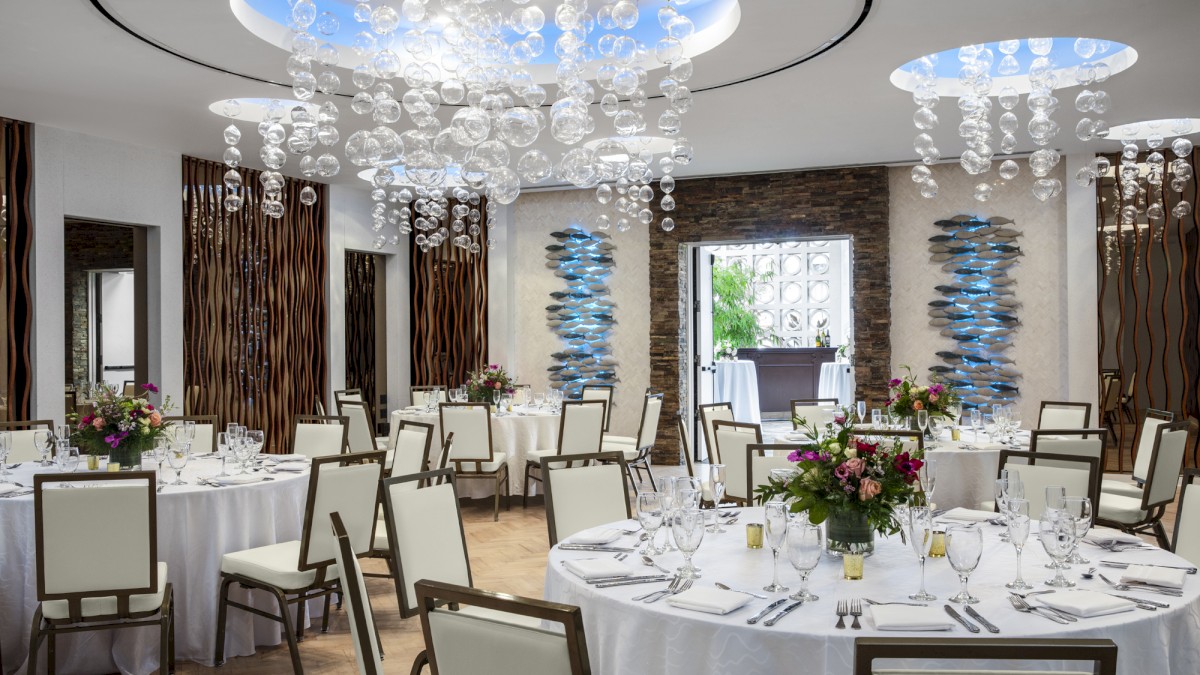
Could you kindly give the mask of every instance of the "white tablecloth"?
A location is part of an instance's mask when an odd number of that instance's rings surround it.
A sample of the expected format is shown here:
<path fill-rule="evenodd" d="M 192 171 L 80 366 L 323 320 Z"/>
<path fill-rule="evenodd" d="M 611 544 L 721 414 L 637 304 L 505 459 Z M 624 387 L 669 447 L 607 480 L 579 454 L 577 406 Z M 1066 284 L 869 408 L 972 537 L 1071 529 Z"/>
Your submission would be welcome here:
<path fill-rule="evenodd" d="M 818 387 L 818 398 L 837 398 L 841 406 L 855 405 L 855 382 L 853 366 L 849 363 L 835 362 L 828 362 L 821 365 Z"/>
<path fill-rule="evenodd" d="M 821 598 L 794 611 L 773 627 L 746 624 L 746 619 L 767 605 L 767 601 L 752 599 L 746 606 L 723 617 L 676 608 L 663 601 L 647 604 L 630 599 L 663 587 L 663 583 L 596 589 L 564 569 L 562 560 L 611 555 L 551 549 L 545 579 L 545 599 L 582 607 L 592 670 L 599 675 L 641 673 L 701 675 L 807 673 L 852 673 L 854 639 L 858 637 L 941 636 L 945 633 L 892 632 L 876 631 L 871 619 L 864 615 L 861 630 L 835 629 L 837 600 L 868 597 L 880 601 L 906 601 L 920 586 L 917 556 L 898 537 L 876 539 L 876 554 L 865 561 L 864 580 L 851 582 L 842 580 L 840 559 L 824 556 L 810 578 L 810 590 Z M 971 592 L 983 600 L 973 608 L 1001 629 L 1000 638 L 1110 638 L 1118 644 L 1120 674 L 1192 675 L 1200 662 L 1200 577 L 1188 576 L 1182 599 L 1132 592 L 1173 606 L 1152 612 L 1141 610 L 1087 619 L 1066 626 L 1013 610 L 1003 584 L 1014 577 L 1015 549 L 998 539 L 999 527 L 984 525 L 985 540 L 982 562 L 970 579 Z M 717 580 L 735 588 L 759 592 L 771 579 L 771 553 L 769 549 L 750 550 L 745 547 L 744 522 L 762 522 L 761 509 L 751 509 L 724 535 L 707 534 L 694 560 L 703 577 L 694 583 L 710 588 Z M 939 609 L 958 589 L 958 580 L 944 557 L 927 561 L 927 590 L 939 598 L 930 605 Z M 1179 565 L 1187 563 L 1167 551 L 1110 554 L 1088 545 L 1082 552 L 1086 557 Z M 1041 588 L 1050 571 L 1043 567 L 1048 559 L 1032 535 L 1022 560 L 1025 579 Z M 799 579 L 784 557 L 780 567 L 781 582 L 795 591 Z M 671 553 L 658 558 L 665 567 L 673 568 L 682 563 L 681 553 Z M 1079 581 L 1080 588 L 1105 590 L 1103 581 Z M 972 637 L 958 624 L 949 633 L 956 637 Z M 619 540 L 618 544 L 633 545 L 635 535 Z M 1078 569 L 1068 575 L 1078 581 Z M 637 574 L 648 570 L 637 564 Z M 992 637 L 984 630 L 977 637 Z"/>
<path fill-rule="evenodd" d="M 560 416 L 555 413 L 528 410 L 518 407 L 518 412 L 500 416 L 494 413 L 491 418 L 493 451 L 507 453 L 511 494 L 519 497 L 523 486 L 526 459 L 528 450 L 556 448 Z M 482 498 L 494 495 L 494 482 L 476 479 L 458 482 L 459 497 Z M 399 411 L 399 419 L 434 425 L 434 444 L 441 444 L 441 432 L 438 414 L 420 411 L 403 410 Z M 530 494 L 537 494 L 538 483 L 534 482 Z"/>
<path fill-rule="evenodd" d="M 300 538 L 309 472 L 272 474 L 269 482 L 217 488 L 194 485 L 195 477 L 213 475 L 220 471 L 219 459 L 191 461 L 182 474 L 193 485 L 164 488 L 157 498 L 159 560 L 168 563 L 168 581 L 173 584 L 176 622 L 176 653 L 178 661 L 192 660 L 211 665 L 215 643 L 220 560 L 224 553 Z M 4 587 L 0 595 L 0 637 L 7 672 L 24 671 L 33 614 L 37 606 L 33 496 L 0 498 L 0 568 Z M 58 637 L 57 666 L 62 673 L 147 673 L 158 666 L 158 627 L 114 631 L 96 631 Z M 281 642 L 280 624 L 237 610 L 228 611 L 227 658 L 254 654 L 254 645 L 275 645 Z M 260 608 L 276 610 L 276 601 L 265 595 L 236 589 L 231 597 Z M 37 462 L 25 462 L 8 480 L 31 486 Z M 94 521 L 97 528 L 121 526 L 107 520 L 104 514 L 79 514 Z M 43 642 L 40 659 L 44 664 L 46 647 Z M 165 472 L 174 480 L 174 472 L 164 465 Z"/>
<path fill-rule="evenodd" d="M 715 363 L 715 402 L 731 402 L 736 422 L 761 423 L 756 366 L 753 361 L 739 360 L 737 361 L 719 361 Z"/>

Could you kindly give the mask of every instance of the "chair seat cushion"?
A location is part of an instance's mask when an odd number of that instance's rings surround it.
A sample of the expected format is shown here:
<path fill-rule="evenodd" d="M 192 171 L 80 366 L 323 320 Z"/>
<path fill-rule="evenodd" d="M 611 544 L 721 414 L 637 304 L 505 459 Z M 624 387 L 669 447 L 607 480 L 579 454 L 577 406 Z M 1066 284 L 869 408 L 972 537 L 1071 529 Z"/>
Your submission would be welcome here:
<path fill-rule="evenodd" d="M 980 503 L 979 510 L 992 512 L 996 510 L 996 506 L 995 501 L 989 500 Z"/>
<path fill-rule="evenodd" d="M 558 454 L 558 449 L 538 449 L 536 450 L 530 450 L 525 453 L 529 461 L 534 464 L 538 464 L 540 459 L 544 457 L 553 456 Z"/>
<path fill-rule="evenodd" d="M 639 450 L 634 446 L 617 443 L 612 445 L 606 440 L 602 443 L 601 452 L 616 452 L 621 453 L 626 461 L 630 461 L 639 457 Z"/>
<path fill-rule="evenodd" d="M 506 453 L 500 452 L 493 452 L 493 461 L 487 462 L 482 462 L 477 466 L 473 460 L 463 460 L 461 464 L 464 473 L 494 473 L 503 465 L 507 464 L 507 457 Z"/>
<path fill-rule="evenodd" d="M 373 550 L 390 550 L 390 546 L 386 522 L 379 519 L 376 523 Z"/>
<path fill-rule="evenodd" d="M 300 571 L 298 567 L 301 541 L 295 540 L 226 554 L 222 557 L 221 568 L 222 573 L 237 574 L 282 589 L 300 589 L 310 587 L 316 578 L 316 570 Z M 337 565 L 330 565 L 326 572 L 326 580 L 338 579 Z"/>
<path fill-rule="evenodd" d="M 385 437 L 376 437 L 375 441 L 376 451 L 384 451 L 388 450 L 388 437 L 384 436 Z"/>
<path fill-rule="evenodd" d="M 1141 509 L 1142 500 L 1140 495 L 1136 498 L 1129 497 L 1107 493 L 1101 493 L 1100 504 L 1098 511 L 1098 518 L 1124 524 L 1133 524 L 1142 521 L 1146 516 L 1146 512 Z"/>
<path fill-rule="evenodd" d="M 151 613 L 159 609 L 162 604 L 167 582 L 168 565 L 164 562 L 157 562 L 158 592 L 130 596 L 129 612 L 134 615 Z M 112 616 L 118 612 L 118 604 L 115 595 L 106 597 L 86 598 L 81 601 L 82 618 Z M 70 618 L 68 600 L 49 600 L 42 603 L 43 616 L 50 621 L 62 621 Z"/>
<path fill-rule="evenodd" d="M 637 439 L 633 437 L 608 434 L 603 435 L 603 444 L 611 444 L 637 445 Z"/>
<path fill-rule="evenodd" d="M 1108 480 L 1103 480 L 1101 487 L 1102 492 L 1110 494 L 1133 498 L 1140 500 L 1143 494 L 1143 489 L 1132 482 Z"/>

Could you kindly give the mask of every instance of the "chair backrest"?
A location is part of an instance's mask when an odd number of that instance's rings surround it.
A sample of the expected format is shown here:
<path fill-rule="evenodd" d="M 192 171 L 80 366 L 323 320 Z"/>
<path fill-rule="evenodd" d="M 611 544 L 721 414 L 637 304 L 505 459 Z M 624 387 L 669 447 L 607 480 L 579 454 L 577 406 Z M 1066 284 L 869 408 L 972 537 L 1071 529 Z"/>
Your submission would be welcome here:
<path fill-rule="evenodd" d="M 86 598 L 115 596 L 118 600 L 116 613 L 103 618 L 117 618 L 129 615 L 129 596 L 158 592 L 159 587 L 158 566 L 155 472 L 130 472 L 126 473 L 40 474 L 34 475 L 34 505 L 37 593 L 39 601 L 67 600 L 71 619 L 82 619 L 81 601 Z M 104 484 L 84 489 L 46 489 L 46 484 L 84 482 Z M 102 514 L 107 521 L 120 526 L 100 527 L 89 514 Z"/>
<path fill-rule="evenodd" d="M 838 407 L 838 399 L 833 398 L 825 399 L 807 399 L 791 400 L 790 405 L 793 428 L 799 428 L 798 419 L 803 419 L 818 429 L 822 429 L 833 420 L 833 413 L 831 409 Z"/>
<path fill-rule="evenodd" d="M 1172 502 L 1175 498 L 1180 474 L 1184 464 L 1186 451 L 1189 446 L 1195 433 L 1196 423 L 1190 419 L 1182 421 L 1158 426 L 1151 461 L 1144 488 L 1142 509 L 1146 510 Z"/>
<path fill-rule="evenodd" d="M 1092 404 L 1084 402 L 1073 402 L 1041 401 L 1038 424 L 1038 429 L 1079 429 L 1087 427 L 1090 422 Z"/>
<path fill-rule="evenodd" d="M 1120 389 L 1121 383 L 1118 375 L 1109 375 L 1103 382 L 1103 389 L 1100 409 L 1104 413 L 1108 413 L 1116 410 L 1120 399 Z"/>
<path fill-rule="evenodd" d="M 615 452 L 542 457 L 540 461 L 541 474 L 544 482 L 549 540 L 551 546 L 576 533 L 601 524 L 632 518 L 627 484 L 625 478 L 627 470 L 623 454 Z"/>
<path fill-rule="evenodd" d="M 681 413 L 676 416 L 677 420 L 677 425 L 680 441 L 681 450 L 687 466 L 688 476 L 692 477 L 696 477 L 696 475 L 689 437 L 683 414 Z"/>
<path fill-rule="evenodd" d="M 646 392 L 637 439 L 637 449 L 642 450 L 652 448 L 656 440 L 658 425 L 660 419 L 663 402 L 663 394 L 653 394 Z"/>
<path fill-rule="evenodd" d="M 336 390 L 334 392 L 335 403 L 346 402 L 363 402 L 363 395 L 361 389 L 357 388 L 348 388 L 350 389 Z"/>
<path fill-rule="evenodd" d="M 599 452 L 603 441 L 607 407 L 607 402 L 602 399 L 563 401 L 560 419 L 557 454 L 583 454 Z"/>
<path fill-rule="evenodd" d="M 440 583 L 421 581 L 417 586 L 426 653 L 432 670 L 440 675 L 476 675 L 483 672 L 492 675 L 590 675 L 591 671 L 581 611 L 578 607 Z M 463 605 L 489 610 L 487 615 L 454 610 Z M 559 625 L 552 629 L 539 627 L 547 623 Z M 528 619 L 541 620 L 539 624 Z"/>
<path fill-rule="evenodd" d="M 195 433 L 191 447 L 193 453 L 211 453 L 216 451 L 218 417 L 214 415 L 186 415 L 165 417 L 162 420 L 180 424 L 185 421 L 195 422 Z"/>
<path fill-rule="evenodd" d="M 1029 661 L 1084 662 L 1069 665 L 1069 672 L 1097 675 L 1117 675 L 1118 646 L 1110 639 L 970 638 L 873 638 L 855 638 L 854 675 L 887 675 L 918 672 L 933 675 L 943 672 L 956 675 L 999 675 L 1003 673 L 1022 673 L 1026 675 L 1047 675 L 1064 672 L 1060 669 L 1047 670 L 1040 664 L 1031 663 L 1023 667 L 1016 663 Z M 889 663 L 887 668 L 876 668 L 873 662 L 880 659 L 897 660 L 914 660 L 920 663 Z M 931 669 L 926 664 L 929 660 L 965 662 L 960 664 L 948 663 L 940 669 Z M 993 661 L 997 663 L 980 664 L 979 661 Z"/>
<path fill-rule="evenodd" d="M 401 420 L 394 422 L 390 435 L 396 439 L 387 473 L 391 476 L 408 475 L 425 471 L 434 434 L 434 426 L 430 424 Z"/>
<path fill-rule="evenodd" d="M 454 462 L 460 474 L 464 468 L 478 472 L 480 463 L 493 461 L 493 454 L 490 405 L 483 402 L 468 402 L 464 403 L 441 403 L 439 407 L 440 424 L 443 441 L 452 433 L 456 437 L 449 454 L 449 461 Z"/>
<path fill-rule="evenodd" d="M 1098 510 L 1101 474 L 1099 467 L 1099 460 L 1094 457 L 1051 454 L 1043 451 L 1037 452 L 1002 450 L 999 459 L 999 468 L 1013 470 L 1019 473 L 1024 490 L 1024 498 L 1030 502 L 1030 517 L 1035 520 L 1040 518 L 1045 508 L 1045 487 L 1052 485 L 1065 486 L 1067 496 L 1090 497 L 1094 512 Z"/>
<path fill-rule="evenodd" d="M 349 453 L 313 459 L 309 481 L 298 567 L 300 571 L 322 568 L 334 563 L 337 543 L 330 530 L 324 526 L 332 512 L 339 512 L 347 530 L 355 555 L 361 555 L 371 551 L 375 526 L 380 482 L 387 453 L 379 451 L 364 453 Z"/>
<path fill-rule="evenodd" d="M 0 432 L 10 432 L 10 448 L 7 461 L 11 463 L 30 461 L 41 458 L 40 452 L 35 443 L 35 432 L 44 430 L 53 434 L 53 420 L 18 420 L 16 421 L 0 421 Z"/>
<path fill-rule="evenodd" d="M 793 469 L 796 465 L 787 458 L 792 452 L 801 451 L 801 447 L 795 444 L 749 444 L 746 448 L 748 470 L 747 475 L 746 494 L 748 499 L 752 499 L 755 487 L 768 484 L 770 471 L 774 469 Z"/>
<path fill-rule="evenodd" d="M 734 414 L 731 403 L 722 402 L 720 403 L 707 404 L 698 406 L 707 458 L 710 463 L 721 463 L 719 451 L 716 447 L 715 436 L 713 432 L 713 424 L 717 421 L 734 421 Z"/>
<path fill-rule="evenodd" d="M 448 401 L 448 395 L 447 388 L 442 385 L 415 385 L 410 387 L 410 398 L 412 406 L 423 406 L 427 405 L 432 392 L 436 387 L 439 391 L 437 403 L 444 403 Z"/>
<path fill-rule="evenodd" d="M 123 386 L 123 396 L 129 397 L 136 395 L 136 385 L 134 381 L 130 380 L 125 380 Z"/>
<path fill-rule="evenodd" d="M 883 438 L 899 439 L 903 447 L 903 451 L 913 453 L 914 451 L 923 452 L 924 448 L 924 440 L 923 435 L 920 431 L 902 430 L 871 430 L 865 432 L 865 435 Z"/>
<path fill-rule="evenodd" d="M 1151 457 L 1156 436 L 1157 428 L 1161 425 L 1174 421 L 1174 414 L 1170 412 L 1152 409 L 1147 409 L 1135 443 L 1136 451 L 1132 473 L 1133 479 L 1139 482 L 1144 482 L 1148 476 Z"/>
<path fill-rule="evenodd" d="M 371 608 L 363 576 L 348 533 L 339 513 L 330 514 L 332 532 L 337 544 L 335 558 L 339 571 L 346 613 L 349 620 L 359 672 L 364 675 L 379 675 L 383 673 L 382 661 Z"/>
<path fill-rule="evenodd" d="M 726 494 L 729 498 L 747 502 L 752 496 L 744 491 L 749 479 L 749 471 L 747 447 L 752 444 L 762 444 L 761 425 L 720 420 L 715 422 L 713 431 L 718 455 L 726 467 Z"/>
<path fill-rule="evenodd" d="M 1200 487 L 1195 486 L 1195 479 L 1200 476 L 1200 469 L 1190 468 L 1183 471 L 1171 549 L 1176 554 L 1186 559 L 1193 565 L 1200 565 Z"/>
<path fill-rule="evenodd" d="M 338 406 L 339 415 L 348 419 L 347 427 L 348 431 L 348 447 L 351 452 L 371 452 L 377 448 L 369 415 L 365 403 L 343 400 L 339 400 Z"/>
<path fill-rule="evenodd" d="M 321 396 L 315 396 L 314 406 L 316 411 L 316 415 L 322 417 L 326 416 L 326 411 L 324 403 Z"/>
<path fill-rule="evenodd" d="M 313 458 L 340 454 L 347 449 L 349 420 L 345 417 L 333 416 L 295 415 L 294 419 L 291 442 L 291 452 Z"/>
<path fill-rule="evenodd" d="M 394 476 L 383 481 L 384 514 L 393 561 L 393 569 L 401 616 L 406 618 L 417 614 L 417 596 L 413 585 L 422 578 L 467 586 L 472 585 L 470 565 L 453 470 L 440 469 L 411 475 Z"/>
<path fill-rule="evenodd" d="M 427 470 L 444 469 L 447 467 L 450 453 L 453 446 L 454 438 L 453 431 L 446 436 L 445 440 L 437 451 L 435 456 L 429 457 Z"/>
<path fill-rule="evenodd" d="M 1105 429 L 1036 429 L 1031 431 L 1030 452 L 1042 452 L 1063 455 L 1095 457 L 1103 467 L 1106 449 L 1107 435 Z M 1047 466 L 1057 466 L 1050 460 L 1041 460 L 1037 463 Z"/>
<path fill-rule="evenodd" d="M 600 385 L 590 384 L 585 385 L 581 388 L 580 399 L 584 401 L 603 400 L 607 406 L 604 421 L 604 432 L 608 432 L 610 428 L 611 416 L 615 392 L 615 387 L 612 385 Z"/>

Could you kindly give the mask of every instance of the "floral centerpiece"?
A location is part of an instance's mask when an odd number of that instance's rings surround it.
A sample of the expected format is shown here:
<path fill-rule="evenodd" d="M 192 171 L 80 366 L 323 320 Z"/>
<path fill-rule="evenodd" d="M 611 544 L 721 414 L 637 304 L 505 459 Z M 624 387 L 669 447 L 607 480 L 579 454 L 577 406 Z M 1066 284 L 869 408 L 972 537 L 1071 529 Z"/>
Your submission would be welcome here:
<path fill-rule="evenodd" d="M 796 464 L 796 471 L 786 479 L 772 478 L 769 484 L 755 488 L 764 502 L 777 496 L 790 500 L 790 510 L 795 513 L 807 512 L 810 522 L 817 524 L 827 521 L 827 546 L 830 553 L 839 554 L 849 551 L 868 553 L 873 552 L 873 533 L 894 534 L 902 531 L 902 524 L 895 513 L 898 506 L 912 503 L 919 498 L 920 489 L 918 472 L 924 463 L 920 453 L 910 454 L 898 439 L 890 443 L 855 434 L 851 423 L 852 413 L 847 409 L 836 414 L 822 432 L 805 419 L 796 420 L 808 440 L 787 458 Z"/>
<path fill-rule="evenodd" d="M 493 392 L 513 393 L 517 385 L 515 378 L 509 375 L 503 367 L 497 364 L 491 364 L 483 368 L 468 373 L 467 392 L 469 401 L 493 402 Z"/>
<path fill-rule="evenodd" d="M 902 366 L 907 373 L 901 378 L 895 378 L 889 381 L 887 405 L 891 408 L 894 414 L 905 417 L 915 417 L 918 411 L 925 410 L 931 416 L 956 417 L 958 413 L 952 413 L 960 404 L 960 398 L 952 387 L 932 377 L 929 385 L 919 385 L 909 366 Z"/>
<path fill-rule="evenodd" d="M 72 443 L 91 455 L 108 455 L 110 464 L 119 464 L 122 470 L 135 470 L 140 466 L 142 453 L 153 448 L 157 439 L 169 433 L 172 424 L 163 420 L 163 415 L 172 409 L 169 396 L 158 409 L 149 400 L 149 394 L 160 391 L 153 383 L 145 383 L 139 395 L 129 396 L 118 394 L 116 389 L 111 387 L 100 387 L 96 395 L 92 413 L 86 415 L 70 414 L 67 419 L 75 423 L 75 431 L 71 437 Z"/>

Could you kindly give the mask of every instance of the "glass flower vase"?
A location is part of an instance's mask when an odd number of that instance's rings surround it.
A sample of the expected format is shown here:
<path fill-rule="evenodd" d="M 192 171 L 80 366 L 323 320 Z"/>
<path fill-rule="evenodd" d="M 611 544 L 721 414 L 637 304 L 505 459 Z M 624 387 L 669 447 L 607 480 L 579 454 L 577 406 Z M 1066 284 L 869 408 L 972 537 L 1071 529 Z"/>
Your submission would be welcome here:
<path fill-rule="evenodd" d="M 847 552 L 852 550 L 865 556 L 872 555 L 874 548 L 874 532 L 867 519 L 866 514 L 856 509 L 833 509 L 826 520 L 826 531 L 827 553 L 836 556 L 841 556 Z"/>

